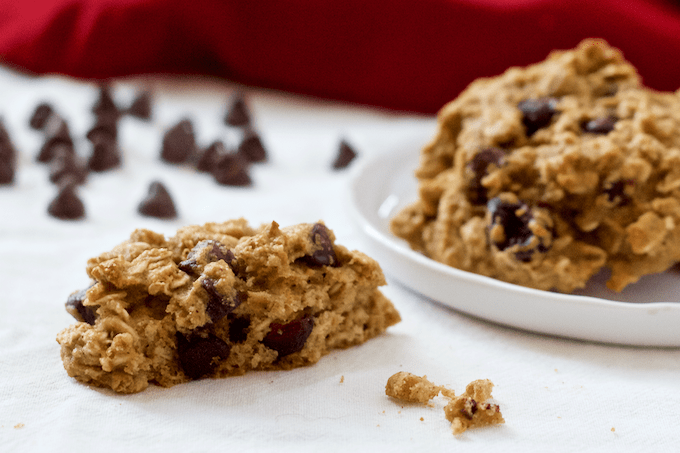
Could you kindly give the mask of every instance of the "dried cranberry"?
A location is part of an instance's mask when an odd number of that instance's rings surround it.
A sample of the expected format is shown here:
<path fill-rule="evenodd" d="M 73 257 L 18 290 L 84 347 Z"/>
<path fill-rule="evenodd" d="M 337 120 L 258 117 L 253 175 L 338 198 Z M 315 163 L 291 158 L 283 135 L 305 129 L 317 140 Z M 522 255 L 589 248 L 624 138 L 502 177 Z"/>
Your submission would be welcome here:
<path fill-rule="evenodd" d="M 476 204 L 487 202 L 487 190 L 480 182 L 487 173 L 488 167 L 493 164 L 497 167 L 502 166 L 505 161 L 505 151 L 499 148 L 491 147 L 478 152 L 468 164 L 467 167 L 472 173 L 473 177 L 469 184 L 471 201 Z"/>
<path fill-rule="evenodd" d="M 326 266 L 339 267 L 339 263 L 333 247 L 333 243 L 330 238 L 329 231 L 323 224 L 317 223 L 311 228 L 310 236 L 313 243 L 319 248 L 310 255 L 306 255 L 295 261 L 306 264 L 307 266 L 314 267 Z"/>
<path fill-rule="evenodd" d="M 217 362 L 221 359 L 225 359 L 229 356 L 230 348 L 228 344 L 214 335 L 210 335 L 206 338 L 198 336 L 194 336 L 188 339 L 178 332 L 177 336 L 178 352 L 180 364 L 185 374 L 193 379 L 198 379 L 213 372 L 217 365 Z"/>
<path fill-rule="evenodd" d="M 613 130 L 617 121 L 617 118 L 613 116 L 608 116 L 604 117 L 586 121 L 582 124 L 582 128 L 585 132 L 599 134 L 607 134 Z"/>
<path fill-rule="evenodd" d="M 557 113 L 556 106 L 557 100 L 554 98 L 540 98 L 538 99 L 532 99 L 521 101 L 518 105 L 518 109 L 522 112 L 523 116 L 522 120 L 526 130 L 526 135 L 529 136 L 533 135 L 536 131 L 549 125 L 555 113 Z"/>
<path fill-rule="evenodd" d="M 206 307 L 206 311 L 213 323 L 218 321 L 230 313 L 240 305 L 245 297 L 245 295 L 237 292 L 233 297 L 221 294 L 215 287 L 215 280 L 208 278 L 204 278 L 201 283 L 201 285 L 209 295 L 208 302 Z"/>
<path fill-rule="evenodd" d="M 310 315 L 285 324 L 273 323 L 270 324 L 270 331 L 263 340 L 263 344 L 269 348 L 277 351 L 279 358 L 295 353 L 303 349 L 307 339 L 313 330 L 314 324 L 314 318 Z"/>
<path fill-rule="evenodd" d="M 465 401 L 464 406 L 460 411 L 464 416 L 470 420 L 472 420 L 474 415 L 477 411 L 478 407 L 477 403 L 474 399 L 470 398 Z"/>

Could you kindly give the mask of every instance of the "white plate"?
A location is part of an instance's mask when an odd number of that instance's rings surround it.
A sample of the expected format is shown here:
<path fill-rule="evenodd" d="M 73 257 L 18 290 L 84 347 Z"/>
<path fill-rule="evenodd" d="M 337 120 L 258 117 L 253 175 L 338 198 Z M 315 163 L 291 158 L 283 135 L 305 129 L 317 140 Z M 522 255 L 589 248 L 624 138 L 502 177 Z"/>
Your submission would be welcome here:
<path fill-rule="evenodd" d="M 600 274 L 593 278 L 586 289 L 570 295 L 530 289 L 463 271 L 439 263 L 411 250 L 406 242 L 392 235 L 389 229 L 389 220 L 397 211 L 417 198 L 417 184 L 413 175 L 421 148 L 428 137 L 417 137 L 390 153 L 381 155 L 357 168 L 352 179 L 350 191 L 350 210 L 362 234 L 366 253 L 376 259 L 387 274 L 415 291 L 457 310 L 497 323 L 541 333 L 592 341 L 642 346 L 680 347 L 680 273 L 677 269 L 645 278 L 619 293 L 608 290 L 604 284 L 608 276 Z"/>

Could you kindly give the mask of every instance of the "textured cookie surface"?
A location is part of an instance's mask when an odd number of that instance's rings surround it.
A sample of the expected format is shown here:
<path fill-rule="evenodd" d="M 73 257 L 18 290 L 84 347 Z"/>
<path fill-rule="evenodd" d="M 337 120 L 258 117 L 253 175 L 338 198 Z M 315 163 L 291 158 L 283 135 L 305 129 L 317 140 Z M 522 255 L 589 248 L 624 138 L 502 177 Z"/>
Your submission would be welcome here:
<path fill-rule="evenodd" d="M 478 80 L 439 112 L 437 136 L 423 149 L 416 175 L 419 180 L 419 199 L 392 219 L 392 231 L 431 258 L 454 267 L 530 287 L 568 292 L 581 287 L 604 266 L 612 270 L 608 286 L 617 292 L 646 274 L 662 272 L 680 260 L 680 94 L 656 92 L 642 86 L 636 71 L 617 50 L 598 40 L 585 40 L 574 50 L 552 52 L 545 61 L 525 68 L 511 68 L 498 77 Z"/>
<path fill-rule="evenodd" d="M 135 230 L 129 239 L 110 251 L 88 261 L 87 272 L 94 282 L 90 288 L 71 294 L 65 307 L 79 322 L 58 334 L 62 360 L 69 375 L 87 384 L 110 388 L 123 394 L 142 391 L 151 383 L 168 386 L 204 377 L 222 377 L 242 374 L 250 370 L 288 369 L 315 363 L 330 350 L 359 344 L 381 333 L 400 320 L 399 313 L 377 288 L 386 283 L 379 265 L 366 255 L 335 244 L 333 232 L 321 223 L 280 228 L 275 222 L 255 230 L 242 219 L 227 222 L 185 227 L 170 239 L 148 230 Z"/>

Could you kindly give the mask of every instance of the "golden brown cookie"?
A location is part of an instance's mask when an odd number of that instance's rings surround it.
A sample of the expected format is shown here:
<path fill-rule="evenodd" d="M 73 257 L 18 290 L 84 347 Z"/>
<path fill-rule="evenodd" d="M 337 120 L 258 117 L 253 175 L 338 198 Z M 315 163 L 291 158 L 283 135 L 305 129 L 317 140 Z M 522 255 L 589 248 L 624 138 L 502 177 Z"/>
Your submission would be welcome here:
<path fill-rule="evenodd" d="M 525 68 L 511 68 L 498 77 L 477 80 L 438 113 L 438 133 L 422 151 L 418 169 L 419 199 L 392 219 L 392 231 L 431 258 L 454 267 L 533 288 L 568 292 L 581 287 L 605 265 L 612 271 L 608 286 L 617 292 L 646 274 L 662 272 L 680 260 L 680 94 L 654 91 L 642 86 L 635 68 L 618 51 L 600 40 L 585 40 L 574 50 L 552 52 L 545 61 Z"/>
<path fill-rule="evenodd" d="M 69 375 L 87 384 L 110 388 L 123 394 L 142 391 L 151 383 L 165 387 L 199 378 L 239 375 L 251 370 L 278 370 L 313 364 L 332 349 L 360 344 L 381 333 L 400 320 L 399 313 L 377 288 L 386 283 L 379 265 L 366 255 L 335 244 L 333 232 L 322 223 L 302 224 L 280 229 L 275 222 L 256 230 L 239 220 L 181 228 L 171 239 L 147 230 L 136 230 L 128 240 L 87 263 L 87 271 L 93 282 L 92 286 L 69 297 L 66 308 L 79 322 L 58 334 L 63 363 Z"/>

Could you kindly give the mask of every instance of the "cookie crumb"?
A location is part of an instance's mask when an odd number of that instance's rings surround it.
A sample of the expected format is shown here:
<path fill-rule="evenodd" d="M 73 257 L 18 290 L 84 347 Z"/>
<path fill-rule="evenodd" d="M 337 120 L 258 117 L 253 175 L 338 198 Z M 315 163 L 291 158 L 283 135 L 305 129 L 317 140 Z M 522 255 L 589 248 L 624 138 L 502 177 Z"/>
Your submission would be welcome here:
<path fill-rule="evenodd" d="M 424 421 L 424 418 L 422 417 L 420 417 L 420 421 Z"/>
<path fill-rule="evenodd" d="M 615 432 L 615 428 L 613 426 L 611 429 L 611 432 Z"/>
<path fill-rule="evenodd" d="M 432 407 L 433 405 L 428 403 L 441 392 L 443 396 L 450 400 L 444 408 L 445 416 L 451 423 L 453 435 L 461 434 L 469 428 L 497 424 L 506 423 L 501 413 L 499 405 L 487 402 L 491 397 L 491 391 L 494 384 L 489 380 L 476 380 L 467 385 L 465 392 L 459 396 L 455 396 L 454 391 L 441 386 L 437 386 L 424 377 L 420 377 L 406 372 L 399 372 L 389 378 L 386 387 L 386 395 L 405 401 L 426 404 Z M 425 420 L 421 416 L 421 421 Z"/>
<path fill-rule="evenodd" d="M 19 423 L 14 426 L 15 429 L 20 429 L 25 427 L 24 423 Z"/>
<path fill-rule="evenodd" d="M 345 375 L 341 376 L 340 381 L 341 384 L 344 383 L 344 376 Z"/>

